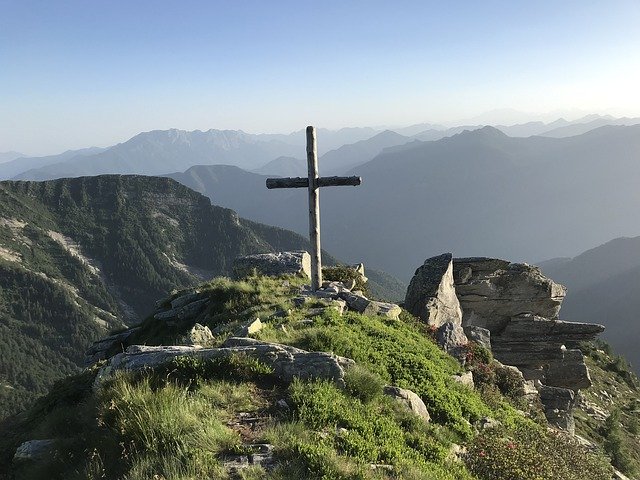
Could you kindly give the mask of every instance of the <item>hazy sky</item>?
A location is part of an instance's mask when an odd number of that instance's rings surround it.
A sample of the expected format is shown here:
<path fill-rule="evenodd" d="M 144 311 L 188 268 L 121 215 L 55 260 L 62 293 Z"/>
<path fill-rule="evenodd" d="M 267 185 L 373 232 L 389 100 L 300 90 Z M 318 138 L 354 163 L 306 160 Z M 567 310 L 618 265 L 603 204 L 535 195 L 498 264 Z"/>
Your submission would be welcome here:
<path fill-rule="evenodd" d="M 0 0 L 0 151 L 17 150 L 34 155 L 93 145 L 104 146 L 123 141 L 140 131 L 170 128 L 193 129 L 226 128 L 257 132 L 293 131 L 310 124 L 327 127 L 457 121 L 494 109 L 510 108 L 533 113 L 574 110 L 640 116 L 640 0 L 518 1 L 357 1 L 343 0 L 303 1 L 196 1 Z"/>

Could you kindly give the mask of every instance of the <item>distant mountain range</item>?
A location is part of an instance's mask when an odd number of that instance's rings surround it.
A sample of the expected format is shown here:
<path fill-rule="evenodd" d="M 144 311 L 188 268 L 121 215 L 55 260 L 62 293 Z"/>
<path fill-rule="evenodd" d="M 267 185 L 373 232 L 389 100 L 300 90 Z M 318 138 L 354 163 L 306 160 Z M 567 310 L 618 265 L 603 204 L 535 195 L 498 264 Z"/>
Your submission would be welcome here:
<path fill-rule="evenodd" d="M 568 287 L 568 293 L 561 311 L 561 317 L 570 320 L 601 323 L 607 326 L 603 336 L 622 354 L 632 363 L 636 371 L 640 371 L 640 351 L 637 346 L 640 335 L 640 236 L 631 238 L 618 238 L 583 253 L 573 258 L 556 259 L 539 264 L 545 274 Z"/>
<path fill-rule="evenodd" d="M 0 163 L 3 163 L 8 162 L 21 157 L 25 157 L 25 155 L 18 152 L 13 151 L 10 151 L 6 152 L 0 152 Z"/>
<path fill-rule="evenodd" d="M 144 132 L 123 143 L 107 148 L 91 148 L 43 157 L 26 157 L 0 163 L 0 179 L 44 180 L 67 177 L 116 173 L 156 175 L 185 170 L 194 165 L 228 164 L 265 174 L 287 176 L 304 170 L 291 159 L 306 159 L 304 129 L 288 134 L 250 134 L 233 130 L 184 131 L 173 130 Z M 353 167 L 371 160 L 385 149 L 405 145 L 414 141 L 434 141 L 469 130 L 479 129 L 485 125 L 474 124 L 448 128 L 426 123 L 393 129 L 359 127 L 336 130 L 318 129 L 318 150 L 320 157 L 320 169 L 322 174 L 341 174 Z M 528 137 L 534 135 L 563 137 L 581 134 L 603 125 L 627 125 L 640 123 L 640 119 L 604 117 L 595 115 L 570 122 L 562 119 L 550 123 L 536 122 L 496 127 L 511 137 Z"/>
<path fill-rule="evenodd" d="M 0 165 L 0 180 L 6 180 L 11 179 L 25 172 L 34 172 L 34 177 L 37 176 L 38 169 L 45 168 L 51 165 L 58 165 L 67 162 L 73 162 L 99 153 L 107 149 L 96 147 L 90 147 L 85 149 L 75 150 L 69 150 L 60 154 L 40 157 L 30 157 L 16 158 Z M 78 176 L 76 175 L 66 175 L 69 176 Z"/>
<path fill-rule="evenodd" d="M 561 255 L 573 255 L 616 236 L 638 234 L 637 213 L 640 207 L 640 126 L 603 127 L 579 136 L 560 139 L 543 137 L 511 138 L 494 128 L 488 127 L 431 142 L 414 142 L 390 148 L 372 160 L 350 171 L 364 178 L 360 187 L 324 189 L 321 193 L 323 246 L 343 259 L 363 261 L 406 280 L 425 257 L 451 250 L 457 255 L 488 255 L 526 261 Z M 198 166 L 171 177 L 212 198 L 212 202 L 238 210 L 241 216 L 307 234 L 306 192 L 299 190 L 268 191 L 264 185 L 265 177 L 233 167 Z"/>

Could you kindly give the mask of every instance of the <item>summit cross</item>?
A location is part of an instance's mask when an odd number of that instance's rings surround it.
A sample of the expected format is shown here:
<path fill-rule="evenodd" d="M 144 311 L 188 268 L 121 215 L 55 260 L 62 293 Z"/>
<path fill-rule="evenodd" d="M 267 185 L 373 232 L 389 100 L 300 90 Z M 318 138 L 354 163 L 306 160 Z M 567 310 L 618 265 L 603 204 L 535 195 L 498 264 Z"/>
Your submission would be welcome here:
<path fill-rule="evenodd" d="M 268 178 L 266 182 L 267 189 L 286 188 L 308 188 L 309 228 L 309 234 L 311 245 L 311 287 L 313 291 L 318 290 L 322 284 L 322 267 L 321 258 L 319 187 L 338 186 L 357 186 L 361 184 L 361 178 L 357 176 L 345 177 L 334 176 L 330 177 L 318 177 L 318 167 L 316 133 L 315 127 L 309 125 L 306 129 L 308 177 Z"/>

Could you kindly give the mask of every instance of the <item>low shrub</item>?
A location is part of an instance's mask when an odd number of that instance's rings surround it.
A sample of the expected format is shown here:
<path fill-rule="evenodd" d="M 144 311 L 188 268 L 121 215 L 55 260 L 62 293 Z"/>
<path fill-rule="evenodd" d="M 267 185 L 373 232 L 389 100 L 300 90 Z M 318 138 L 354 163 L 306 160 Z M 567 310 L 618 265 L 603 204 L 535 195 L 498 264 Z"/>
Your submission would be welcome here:
<path fill-rule="evenodd" d="M 370 372 L 366 369 L 358 365 L 355 365 L 347 370 L 344 377 L 347 392 L 365 402 L 369 402 L 381 394 L 384 386 L 384 382 L 380 377 Z"/>
<path fill-rule="evenodd" d="M 465 462 L 471 472 L 482 479 L 501 480 L 585 480 L 611 480 L 612 470 L 604 455 L 592 452 L 580 444 L 571 436 L 558 432 L 552 432 L 533 424 L 519 426 L 511 430 L 503 428 L 490 428 L 479 434 L 468 446 Z"/>

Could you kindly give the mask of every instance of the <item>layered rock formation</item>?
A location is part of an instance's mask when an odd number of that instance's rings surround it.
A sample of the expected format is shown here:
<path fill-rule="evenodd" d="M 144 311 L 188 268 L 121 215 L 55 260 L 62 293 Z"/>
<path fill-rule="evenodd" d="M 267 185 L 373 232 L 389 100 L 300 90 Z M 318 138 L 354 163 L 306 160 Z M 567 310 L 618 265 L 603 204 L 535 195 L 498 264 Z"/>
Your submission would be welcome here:
<path fill-rule="evenodd" d="M 580 342 L 592 340 L 605 329 L 601 325 L 561 321 L 557 318 L 567 289 L 544 276 L 538 267 L 489 258 L 452 258 L 450 253 L 428 259 L 416 272 L 407 292 L 406 308 L 428 323 L 438 325 L 438 318 L 461 309 L 462 326 L 470 337 L 491 348 L 496 359 L 503 363 L 517 367 L 523 374 L 525 379 L 535 381 L 546 389 L 540 391 L 549 421 L 560 428 L 572 430 L 571 410 L 577 389 L 590 387 L 591 383 L 582 352 L 577 347 Z M 446 317 L 455 321 L 455 314 Z"/>

